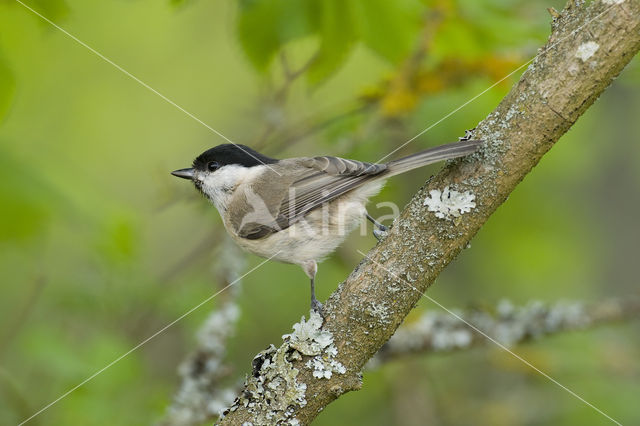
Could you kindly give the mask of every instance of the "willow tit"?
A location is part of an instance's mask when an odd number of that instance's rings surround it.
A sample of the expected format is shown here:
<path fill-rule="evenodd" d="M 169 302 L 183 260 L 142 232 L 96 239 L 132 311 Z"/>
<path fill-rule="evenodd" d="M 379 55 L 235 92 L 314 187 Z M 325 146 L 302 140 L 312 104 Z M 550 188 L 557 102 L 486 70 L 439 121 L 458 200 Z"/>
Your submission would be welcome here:
<path fill-rule="evenodd" d="M 387 178 L 439 161 L 460 157 L 475 152 L 482 140 L 464 140 L 440 146 L 383 164 L 369 163 L 329 156 L 291 158 L 278 160 L 259 153 L 245 145 L 223 144 L 205 151 L 194 160 L 193 167 L 172 171 L 173 176 L 191 180 L 199 191 L 214 204 L 221 216 L 225 227 L 233 240 L 243 249 L 258 256 L 300 266 L 311 280 L 311 308 L 320 312 L 322 307 L 315 295 L 315 276 L 317 272 L 317 263 L 334 251 L 365 216 L 375 225 L 374 233 L 377 237 L 387 229 L 371 217 L 365 208 L 368 198 L 378 193 Z"/>

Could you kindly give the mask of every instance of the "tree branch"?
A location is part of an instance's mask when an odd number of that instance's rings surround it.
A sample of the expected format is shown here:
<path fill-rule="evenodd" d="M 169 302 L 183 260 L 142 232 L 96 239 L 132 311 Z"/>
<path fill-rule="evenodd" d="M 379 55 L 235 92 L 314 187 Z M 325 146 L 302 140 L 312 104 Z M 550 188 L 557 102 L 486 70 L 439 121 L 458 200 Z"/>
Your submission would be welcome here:
<path fill-rule="evenodd" d="M 403 324 L 380 350 L 366 365 L 367 370 L 377 369 L 385 364 L 410 356 L 422 356 L 445 352 L 469 350 L 490 343 L 486 337 L 469 327 L 467 322 L 504 345 L 511 347 L 524 342 L 535 341 L 561 333 L 590 330 L 596 327 L 614 323 L 622 323 L 640 318 L 640 297 L 627 297 L 623 299 L 610 299 L 589 304 L 579 301 L 564 301 L 547 304 L 539 301 L 532 301 L 521 307 L 515 306 L 507 300 L 501 300 L 495 308 L 478 308 L 454 311 L 464 322 L 447 312 L 429 310 L 409 324 Z M 237 307 L 234 300 L 230 299 L 210 316 L 198 334 L 198 347 L 180 367 L 181 386 L 160 425 L 183 426 L 195 426 L 217 418 L 220 412 L 230 404 L 242 387 L 242 382 L 228 379 L 232 372 L 225 359 L 226 339 L 234 332 Z"/>
<path fill-rule="evenodd" d="M 532 301 L 521 307 L 517 307 L 505 300 L 501 301 L 493 311 L 475 309 L 464 311 L 456 310 L 457 314 L 469 323 L 506 346 L 510 346 L 563 332 L 590 329 L 600 325 L 640 318 L 640 299 L 631 297 L 623 299 L 612 299 L 589 304 L 578 301 L 564 301 L 548 304 L 538 301 Z M 426 354 L 464 350 L 491 342 L 486 337 L 471 328 L 464 322 L 448 313 L 430 310 L 426 312 L 411 324 L 403 325 L 367 364 L 369 370 L 383 363 L 414 354 Z"/>
<path fill-rule="evenodd" d="M 279 348 L 271 347 L 257 356 L 244 389 L 221 423 L 233 425 L 250 424 L 308 424 L 332 401 L 344 393 L 361 387 L 361 369 L 392 335 L 429 286 L 448 263 L 452 261 L 515 187 L 553 145 L 587 109 L 640 49 L 640 0 L 601 0 L 581 8 L 571 1 L 553 25 L 550 39 L 515 86 L 492 113 L 478 125 L 473 137 L 485 139 L 482 151 L 466 159 L 452 162 L 417 193 L 398 219 L 386 239 L 372 250 L 367 257 L 325 303 L 325 322 L 313 314 L 308 322 L 302 321 Z M 438 218 L 422 205 L 430 190 L 441 190 L 447 186 L 460 192 L 469 191 L 475 195 L 476 207 L 471 212 L 453 220 Z"/>

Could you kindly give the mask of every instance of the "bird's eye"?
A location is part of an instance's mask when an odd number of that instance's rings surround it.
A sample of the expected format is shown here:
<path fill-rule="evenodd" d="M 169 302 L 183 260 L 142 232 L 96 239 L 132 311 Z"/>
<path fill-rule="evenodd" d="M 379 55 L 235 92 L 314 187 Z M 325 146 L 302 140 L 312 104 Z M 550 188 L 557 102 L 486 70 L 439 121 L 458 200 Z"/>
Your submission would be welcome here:
<path fill-rule="evenodd" d="M 212 172 L 216 170 L 220 167 L 219 163 L 215 161 L 214 161 L 207 163 L 207 167 L 210 172 Z"/>

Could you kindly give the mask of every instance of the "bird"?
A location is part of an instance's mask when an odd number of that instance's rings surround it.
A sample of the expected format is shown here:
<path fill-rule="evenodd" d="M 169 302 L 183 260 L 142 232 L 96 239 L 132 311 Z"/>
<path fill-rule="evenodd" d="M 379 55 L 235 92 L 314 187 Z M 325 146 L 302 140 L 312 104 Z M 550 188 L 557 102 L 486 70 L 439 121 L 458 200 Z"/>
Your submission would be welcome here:
<path fill-rule="evenodd" d="M 227 232 L 235 243 L 246 251 L 267 259 L 300 266 L 310 280 L 311 309 L 322 314 L 322 305 L 315 296 L 315 280 L 319 263 L 332 253 L 361 222 L 365 217 L 374 224 L 374 236 L 379 239 L 386 233 L 387 227 L 375 220 L 366 209 L 367 200 L 378 193 L 388 178 L 435 162 L 466 156 L 476 151 L 483 141 L 462 138 L 457 142 L 441 145 L 398 159 L 384 163 L 372 163 L 332 156 L 301 157 L 278 159 L 264 155 L 245 145 L 231 143 L 215 146 L 197 156 L 190 167 L 172 171 L 171 175 L 188 180 L 217 208 Z"/>

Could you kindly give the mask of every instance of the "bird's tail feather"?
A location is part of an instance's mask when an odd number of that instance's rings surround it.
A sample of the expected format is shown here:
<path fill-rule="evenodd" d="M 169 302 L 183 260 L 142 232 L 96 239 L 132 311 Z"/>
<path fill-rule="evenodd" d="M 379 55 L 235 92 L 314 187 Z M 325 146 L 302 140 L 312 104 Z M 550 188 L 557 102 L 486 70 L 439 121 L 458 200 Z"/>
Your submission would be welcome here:
<path fill-rule="evenodd" d="M 385 177 L 391 176 L 406 172 L 436 162 L 461 157 L 475 152 L 483 141 L 481 140 L 469 140 L 459 142 L 451 143 L 431 148 L 387 163 L 387 172 Z"/>

